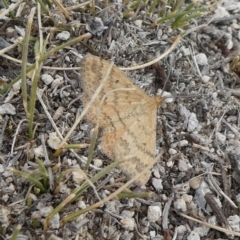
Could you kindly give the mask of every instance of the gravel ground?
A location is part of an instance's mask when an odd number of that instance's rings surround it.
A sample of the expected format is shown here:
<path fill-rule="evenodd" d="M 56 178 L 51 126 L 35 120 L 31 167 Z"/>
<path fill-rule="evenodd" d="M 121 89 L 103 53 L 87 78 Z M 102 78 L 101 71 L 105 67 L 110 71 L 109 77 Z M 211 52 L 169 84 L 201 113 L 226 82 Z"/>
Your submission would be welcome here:
<path fill-rule="evenodd" d="M 82 40 L 53 53 L 44 61 L 38 83 L 39 93 L 36 103 L 34 121 L 34 138 L 29 140 L 28 130 L 29 122 L 25 114 L 19 81 L 4 93 L 3 89 L 21 73 L 22 47 L 21 43 L 5 53 L 1 52 L 0 69 L 1 89 L 0 120 L 0 145 L 1 149 L 0 166 L 0 239 L 167 239 L 189 240 L 206 239 L 240 239 L 240 220 L 238 207 L 240 203 L 240 136 L 239 132 L 240 122 L 240 66 L 239 60 L 240 38 L 240 1 L 222 1 L 213 7 L 203 11 L 203 16 L 189 21 L 187 26 L 175 29 L 171 28 L 171 19 L 151 28 L 164 4 L 161 0 L 152 14 L 147 14 L 149 4 L 139 4 L 132 12 L 127 10 L 129 6 L 118 1 L 114 3 L 96 1 L 95 13 L 85 1 L 63 1 L 67 14 L 62 13 L 59 7 L 51 7 L 50 18 L 43 12 L 40 20 L 36 10 L 31 31 L 32 38 L 29 45 L 28 62 L 35 63 L 34 46 L 37 39 L 41 39 L 40 32 L 45 40 L 49 34 L 47 51 L 79 36 L 84 36 Z M 68 143 L 79 143 L 77 150 L 65 150 L 57 157 L 53 156 L 55 151 L 74 123 L 76 118 L 83 112 L 80 62 L 85 55 L 91 54 L 113 62 L 119 68 L 127 68 L 144 64 L 156 59 L 173 45 L 179 34 L 188 31 L 173 50 L 164 58 L 156 63 L 137 70 L 123 72 L 148 95 L 152 97 L 161 94 L 161 89 L 172 94 L 158 110 L 156 135 L 156 155 L 163 154 L 152 169 L 151 177 L 145 186 L 130 185 L 125 191 L 128 197 L 117 197 L 115 193 L 127 180 L 124 174 L 114 168 L 75 197 L 70 194 L 79 189 L 87 175 L 90 179 L 113 162 L 100 149 L 102 131 L 100 130 L 89 171 L 83 171 L 89 151 L 89 146 L 95 125 L 85 117 L 77 126 L 69 138 Z M 36 3 L 27 1 L 16 5 L 12 12 L 16 18 L 12 21 L 0 2 L 0 50 L 13 45 L 18 38 L 24 35 L 30 12 Z M 32 73 L 28 72 L 27 91 L 30 95 Z M 49 214 L 62 202 L 62 208 L 50 219 Z M 209 6 L 215 2 L 201 0 L 200 6 Z M 78 212 L 83 213 L 67 220 L 67 215 Z M 17 238 L 13 238 L 13 231 L 20 230 Z M 42 183 L 43 189 L 38 185 L 32 178 Z M 187 6 L 191 1 L 185 1 L 183 8 Z M 39 32 L 39 20 L 42 25 Z"/>

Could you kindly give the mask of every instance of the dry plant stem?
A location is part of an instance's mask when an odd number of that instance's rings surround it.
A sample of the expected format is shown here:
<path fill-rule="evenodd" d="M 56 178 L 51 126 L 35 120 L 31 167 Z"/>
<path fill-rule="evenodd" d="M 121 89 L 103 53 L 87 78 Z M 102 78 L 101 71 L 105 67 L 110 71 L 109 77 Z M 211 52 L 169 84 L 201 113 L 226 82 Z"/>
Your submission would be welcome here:
<path fill-rule="evenodd" d="M 90 146 L 89 149 L 88 158 L 85 168 L 86 171 L 88 171 L 89 167 L 93 157 L 94 151 L 94 150 L 96 143 L 97 138 L 99 129 L 99 125 L 97 124 L 95 127 L 91 140 Z"/>
<path fill-rule="evenodd" d="M 44 111 L 52 125 L 54 129 L 60 138 L 63 139 L 63 137 L 57 127 L 53 119 L 52 118 L 52 117 L 48 111 L 47 107 L 43 101 L 43 100 L 40 93 L 39 94 L 39 89 L 37 92 L 38 101 L 39 100 L 44 110 Z"/>
<path fill-rule="evenodd" d="M 174 231 L 174 236 L 173 234 L 172 240 L 176 240 L 177 238 L 178 231 L 177 226 Z"/>
<path fill-rule="evenodd" d="M 15 43 L 1 50 L 0 51 L 0 56 L 4 54 L 6 52 L 7 52 L 12 49 L 16 46 L 20 44 L 23 40 L 22 36 L 21 38 L 20 36 L 15 42 Z M 17 60 L 19 61 L 20 64 L 22 61 Z"/>
<path fill-rule="evenodd" d="M 4 119 L 3 123 L 0 130 L 0 151 L 2 149 L 3 139 L 5 131 L 9 118 L 9 117 L 7 114 Z"/>
<path fill-rule="evenodd" d="M 208 179 L 211 184 L 212 184 L 214 189 L 217 193 L 218 194 L 222 195 L 230 204 L 233 208 L 237 209 L 238 208 L 234 202 L 224 193 L 215 181 L 212 175 L 213 174 L 208 174 Z"/>
<path fill-rule="evenodd" d="M 240 135 L 237 129 L 232 126 L 224 119 L 222 120 L 224 124 L 225 123 L 234 134 L 238 139 L 239 141 L 240 139 Z"/>
<path fill-rule="evenodd" d="M 91 37 L 91 35 L 90 33 L 86 33 L 86 34 L 80 36 L 76 38 L 72 39 L 65 43 L 50 50 L 44 54 L 40 57 L 39 62 L 43 62 L 45 60 L 51 55 L 55 52 L 64 48 L 67 46 L 71 45 L 83 40 L 83 39 Z M 3 94 L 9 90 L 15 83 L 21 79 L 21 76 L 19 76 L 17 77 L 3 88 L 4 89 L 0 90 L 0 94 Z M 26 71 L 27 73 L 34 69 L 36 64 L 33 64 L 29 67 L 28 67 Z"/>
<path fill-rule="evenodd" d="M 14 135 L 13 141 L 11 147 L 11 151 L 10 156 L 13 156 L 14 148 L 17 136 L 20 129 L 21 125 L 24 121 L 27 121 L 27 119 L 24 119 L 20 120 L 20 122 L 18 124 L 16 131 Z"/>
<path fill-rule="evenodd" d="M 38 65 L 42 65 L 37 61 L 38 57 L 36 57 L 36 63 L 35 68 L 33 73 L 32 82 L 30 97 L 29 104 L 29 138 L 31 141 L 34 137 L 33 125 L 34 117 L 35 107 L 37 91 L 38 81 L 40 77 L 41 66 Z"/>
<path fill-rule="evenodd" d="M 123 71 L 126 70 L 135 70 L 140 69 L 153 65 L 153 64 L 158 62 L 172 52 L 176 47 L 180 41 L 181 40 L 181 36 L 179 35 L 174 42 L 171 47 L 167 50 L 161 55 L 155 59 L 147 63 L 141 65 L 125 68 L 118 68 Z"/>
<path fill-rule="evenodd" d="M 231 229 L 227 220 L 222 210 L 218 205 L 216 201 L 210 193 L 208 193 L 205 195 L 205 199 L 207 203 L 210 207 L 220 223 L 226 227 L 231 230 Z"/>
<path fill-rule="evenodd" d="M 67 19 L 69 19 L 69 13 L 67 9 L 62 5 L 60 1 L 56 0 L 52 0 L 54 3 L 60 10 L 64 15 L 66 18 Z"/>
<path fill-rule="evenodd" d="M 210 228 L 214 229 L 218 231 L 220 231 L 226 234 L 232 235 L 240 237 L 240 233 L 238 232 L 232 231 L 218 226 L 210 224 L 211 223 L 204 222 L 195 218 L 189 216 L 184 214 L 185 213 L 182 213 L 178 212 L 177 214 L 185 218 L 190 220 L 201 224 Z"/>
<path fill-rule="evenodd" d="M 85 115 L 91 106 L 92 104 L 95 100 L 97 96 L 101 91 L 104 85 L 104 84 L 108 77 L 110 73 L 113 66 L 113 63 L 112 63 L 101 82 L 98 88 L 97 89 L 89 102 L 82 112 L 81 114 L 76 120 L 72 127 L 69 131 L 68 133 L 63 140 L 59 147 L 60 149 L 63 146 L 71 135 L 74 130 L 82 119 L 84 115 Z"/>
<path fill-rule="evenodd" d="M 86 2 L 79 4 L 73 5 L 75 6 L 67 7 L 66 9 L 67 11 L 71 11 L 79 8 L 82 8 L 91 3 L 91 1 L 86 1 Z"/>
<path fill-rule="evenodd" d="M 38 15 L 39 31 L 40 41 L 35 43 L 35 48 L 34 46 L 36 56 L 34 73 L 32 77 L 32 83 L 30 96 L 29 105 L 29 138 L 32 139 L 34 138 L 33 123 L 34 119 L 35 107 L 37 95 L 37 90 L 38 82 L 40 77 L 40 73 L 42 65 L 42 62 L 38 60 L 42 57 L 41 56 L 45 51 L 46 43 L 47 45 L 49 34 L 48 37 L 46 39 L 46 41 L 44 45 L 43 39 L 43 35 L 41 29 L 41 19 L 40 8 L 41 10 L 39 3 L 38 6 Z"/>
<path fill-rule="evenodd" d="M 196 57 L 193 52 L 192 47 L 189 48 L 193 61 L 195 66 L 197 70 L 198 75 L 202 78 L 202 75 L 197 62 Z"/>
<path fill-rule="evenodd" d="M 0 19 L 1 19 L 5 16 L 10 12 L 12 11 L 20 5 L 23 1 L 24 0 L 21 0 L 15 4 L 11 4 L 8 9 L 1 13 L 0 15 Z"/>
<path fill-rule="evenodd" d="M 48 167 L 48 176 L 50 189 L 53 190 L 54 183 L 53 182 L 53 176 L 51 166 L 50 168 L 51 163 L 49 159 L 48 153 L 47 150 L 45 143 L 45 140 L 43 132 L 41 135 L 41 141 L 43 149 L 45 159 L 45 163 L 44 161 L 45 165 L 49 166 Z M 46 184 L 46 180 L 45 182 L 45 184 Z M 43 179 L 45 180 L 47 179 Z M 46 185 L 44 185 L 46 186 L 48 185 Z"/>
<path fill-rule="evenodd" d="M 16 18 L 23 16 L 21 15 L 23 11 L 24 10 L 26 5 L 28 5 L 26 3 L 27 1 L 26 0 L 22 3 L 21 3 L 16 12 L 15 15 Z"/>
<path fill-rule="evenodd" d="M 38 21 L 39 37 L 39 44 L 40 42 L 39 47 L 39 52 L 42 53 L 43 51 L 43 35 L 42 26 L 41 11 L 41 7 L 39 3 L 38 2 L 37 8 L 38 6 L 38 13 L 37 11 Z M 49 38 L 48 36 L 47 40 Z"/>
<path fill-rule="evenodd" d="M 36 8 L 34 6 L 31 10 L 28 20 L 26 30 L 25 36 L 23 40 L 22 60 L 21 71 L 21 80 L 22 92 L 23 104 L 26 116 L 29 119 L 30 116 L 28 110 L 28 99 L 27 92 L 27 67 L 26 62 L 27 64 L 28 50 L 29 42 L 31 30 L 32 22 L 33 24 L 33 19 L 35 12 Z"/>
<path fill-rule="evenodd" d="M 169 198 L 167 203 L 165 204 L 162 216 L 163 216 L 162 226 L 164 231 L 168 229 L 168 224 L 169 220 L 168 222 L 169 210 L 171 205 L 174 198 L 174 194 L 171 194 L 173 195 Z"/>
<path fill-rule="evenodd" d="M 100 206 L 114 198 L 125 189 L 134 182 L 142 176 L 146 172 L 150 170 L 155 162 L 160 158 L 161 154 L 159 154 L 157 158 L 155 160 L 153 164 L 151 164 L 143 171 L 130 180 L 128 182 L 118 189 L 113 193 L 107 197 L 103 199 L 103 200 L 96 203 L 88 207 L 83 210 L 80 211 L 69 215 L 63 218 L 62 223 L 63 224 L 85 213 L 95 209 Z"/>
<path fill-rule="evenodd" d="M 37 4 L 40 4 L 42 10 L 43 8 L 44 13 L 49 16 L 49 10 L 48 9 L 42 1 L 43 0 L 34 0 L 39 3 Z"/>

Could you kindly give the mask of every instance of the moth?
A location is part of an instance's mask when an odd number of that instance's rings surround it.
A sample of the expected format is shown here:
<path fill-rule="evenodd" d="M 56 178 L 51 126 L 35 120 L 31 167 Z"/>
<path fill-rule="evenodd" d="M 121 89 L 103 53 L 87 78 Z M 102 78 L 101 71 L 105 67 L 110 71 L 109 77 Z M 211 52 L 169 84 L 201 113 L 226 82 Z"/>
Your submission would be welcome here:
<path fill-rule="evenodd" d="M 101 150 L 111 159 L 115 160 L 128 159 L 119 165 L 120 169 L 131 179 L 144 170 L 149 164 L 153 164 L 155 160 L 156 136 L 156 121 L 157 109 L 163 102 L 165 98 L 158 96 L 151 98 L 130 80 L 120 69 L 113 65 L 101 91 L 97 96 L 90 108 L 87 114 L 87 118 L 94 123 L 98 122 L 103 131 L 101 142 Z M 81 68 L 81 77 L 83 89 L 83 105 L 85 106 L 91 99 L 106 73 L 111 67 L 109 62 L 98 57 L 87 55 L 82 59 L 80 64 Z M 150 177 L 151 171 L 149 170 L 134 183 L 140 185 L 145 185 Z"/>

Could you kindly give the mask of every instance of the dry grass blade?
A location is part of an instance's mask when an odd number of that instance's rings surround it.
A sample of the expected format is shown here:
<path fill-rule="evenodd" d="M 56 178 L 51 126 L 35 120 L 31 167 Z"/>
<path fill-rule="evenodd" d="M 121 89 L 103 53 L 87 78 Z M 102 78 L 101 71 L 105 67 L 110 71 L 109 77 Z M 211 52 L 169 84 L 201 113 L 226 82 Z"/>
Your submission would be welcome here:
<path fill-rule="evenodd" d="M 183 213 L 181 213 L 179 212 L 178 214 L 183 217 L 185 218 L 201 224 L 208 227 L 224 233 L 228 235 L 231 235 L 240 237 L 240 233 L 238 232 L 237 232 L 227 229 L 211 224 L 206 222 L 204 222 L 195 218 L 189 216 Z"/>
<path fill-rule="evenodd" d="M 26 79 L 27 69 L 27 64 L 28 49 L 30 36 L 32 23 L 33 23 L 33 18 L 35 13 L 36 7 L 32 8 L 29 16 L 28 23 L 26 29 L 25 37 L 24 38 L 23 43 L 22 62 L 21 70 L 22 92 L 23 105 L 24 107 L 25 113 L 28 119 L 30 117 L 28 108 L 27 83 Z"/>

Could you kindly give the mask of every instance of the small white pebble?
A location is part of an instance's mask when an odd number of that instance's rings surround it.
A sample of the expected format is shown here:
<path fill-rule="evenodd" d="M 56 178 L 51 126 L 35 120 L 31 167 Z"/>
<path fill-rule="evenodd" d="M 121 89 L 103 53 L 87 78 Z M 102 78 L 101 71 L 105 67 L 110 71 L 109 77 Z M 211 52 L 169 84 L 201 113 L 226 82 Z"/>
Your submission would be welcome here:
<path fill-rule="evenodd" d="M 178 169 L 183 172 L 185 172 L 192 168 L 191 164 L 190 163 L 185 161 L 184 159 L 180 159 L 178 162 Z"/>
<path fill-rule="evenodd" d="M 162 194 L 162 201 L 165 202 L 169 199 L 168 198 L 165 194 Z"/>
<path fill-rule="evenodd" d="M 192 201 L 193 197 L 192 195 L 184 194 L 183 193 L 183 198 L 186 203 L 190 203 Z"/>
<path fill-rule="evenodd" d="M 186 140 L 182 140 L 178 142 L 178 146 L 181 147 L 189 146 L 188 145 L 188 141 Z"/>
<path fill-rule="evenodd" d="M 208 61 L 207 57 L 204 53 L 200 53 L 196 55 L 196 59 L 198 64 L 201 65 L 208 65 Z"/>
<path fill-rule="evenodd" d="M 161 38 L 163 33 L 162 29 L 159 29 L 157 33 L 157 39 L 160 40 L 161 40 Z"/>
<path fill-rule="evenodd" d="M 13 178 L 11 177 L 9 177 L 5 179 L 6 184 L 8 185 L 8 184 L 13 182 Z"/>
<path fill-rule="evenodd" d="M 217 225 L 217 221 L 216 216 L 212 216 L 208 218 L 208 223 L 209 223 L 216 226 Z M 209 233 L 207 231 L 205 236 Z M 209 227 L 208 229 L 210 230 Z"/>
<path fill-rule="evenodd" d="M 58 78 L 54 80 L 51 85 L 51 88 L 54 88 L 63 84 L 63 79 L 60 79 Z"/>
<path fill-rule="evenodd" d="M 240 230 L 240 217 L 237 215 L 232 215 L 234 216 L 229 216 L 227 219 L 229 223 L 229 224 L 231 227 L 233 231 L 239 232 Z"/>
<path fill-rule="evenodd" d="M 6 30 L 6 38 L 17 38 L 17 33 L 15 29 L 11 27 L 8 27 Z"/>
<path fill-rule="evenodd" d="M 194 177 L 196 178 L 192 178 L 189 182 L 190 187 L 193 189 L 198 189 L 202 181 L 202 178 L 200 177 Z"/>
<path fill-rule="evenodd" d="M 135 20 L 135 22 L 134 22 L 137 27 L 141 28 L 142 26 L 142 20 L 138 19 L 140 20 Z"/>
<path fill-rule="evenodd" d="M 176 210 L 180 210 L 184 212 L 186 212 L 187 208 L 185 201 L 181 198 L 179 199 L 177 199 L 174 203 L 174 207 Z"/>
<path fill-rule="evenodd" d="M 4 115 L 6 114 L 11 115 L 15 115 L 16 113 L 16 109 L 12 104 L 8 103 L 3 103 L 5 104 L 1 104 L 0 107 L 0 115 Z"/>
<path fill-rule="evenodd" d="M 63 97 L 67 97 L 71 95 L 72 94 L 66 91 L 62 91 L 62 95 Z"/>
<path fill-rule="evenodd" d="M 62 193 L 62 194 L 67 192 L 67 185 L 66 184 L 62 184 L 61 186 L 60 184 L 59 192 Z"/>
<path fill-rule="evenodd" d="M 239 206 L 240 203 L 240 193 L 236 195 L 236 202 Z"/>
<path fill-rule="evenodd" d="M 134 211 L 124 210 L 123 210 L 121 214 L 122 217 L 132 218 L 134 216 L 135 212 Z"/>
<path fill-rule="evenodd" d="M 154 238 L 156 235 L 156 231 L 150 231 L 149 234 L 151 238 Z"/>
<path fill-rule="evenodd" d="M 152 179 L 152 184 L 154 188 L 158 191 L 162 191 L 163 190 L 162 181 L 161 179 L 153 178 Z"/>
<path fill-rule="evenodd" d="M 180 235 L 186 234 L 185 233 L 187 230 L 186 226 L 182 225 L 181 225 L 177 227 L 177 233 Z"/>
<path fill-rule="evenodd" d="M 214 18 L 219 18 L 228 17 L 230 15 L 228 11 L 227 12 L 226 8 L 219 5 L 218 4 L 214 11 L 215 13 Z"/>
<path fill-rule="evenodd" d="M 52 229 L 59 229 L 60 225 L 60 217 L 59 213 L 57 213 L 50 219 L 49 224 L 49 228 Z"/>
<path fill-rule="evenodd" d="M 187 240 L 200 240 L 200 238 L 199 234 L 193 231 L 191 231 L 187 238 Z"/>
<path fill-rule="evenodd" d="M 68 56 L 66 56 L 65 59 L 67 62 L 71 62 L 70 57 Z"/>
<path fill-rule="evenodd" d="M 217 99 L 218 93 L 217 92 L 213 92 L 212 95 L 212 97 L 215 101 Z"/>
<path fill-rule="evenodd" d="M 173 149 L 174 148 L 169 148 L 168 152 L 169 152 L 170 155 L 174 155 L 177 154 L 177 150 Z"/>
<path fill-rule="evenodd" d="M 53 116 L 53 120 L 55 120 L 55 121 L 59 119 L 63 114 L 64 110 L 64 107 L 61 106 L 59 107 L 58 108 L 55 112 Z"/>
<path fill-rule="evenodd" d="M 33 213 L 32 211 L 31 218 L 32 219 L 36 219 L 40 220 L 41 219 L 41 215 L 40 211 L 34 211 Z"/>
<path fill-rule="evenodd" d="M 43 207 L 39 208 L 39 210 L 42 216 L 45 217 L 46 217 L 52 212 L 53 208 L 52 206 L 45 206 L 47 207 Z"/>
<path fill-rule="evenodd" d="M 235 135 L 231 133 L 230 133 L 228 134 L 227 135 L 227 139 L 231 140 L 235 139 Z"/>
<path fill-rule="evenodd" d="M 7 194 L 4 195 L 0 198 L 6 203 L 9 199 L 9 195 Z"/>
<path fill-rule="evenodd" d="M 70 37 L 70 33 L 68 31 L 64 31 L 60 33 L 59 32 L 56 36 L 56 40 L 57 39 L 65 41 L 69 39 Z"/>
<path fill-rule="evenodd" d="M 109 180 L 110 185 L 111 184 L 114 184 L 115 182 L 115 178 L 113 177 L 112 176 Z"/>
<path fill-rule="evenodd" d="M 187 48 L 184 46 L 183 45 L 180 49 L 181 53 L 182 52 L 184 56 L 189 56 L 191 53 L 189 49 L 190 48 Z"/>
<path fill-rule="evenodd" d="M 222 144 L 224 145 L 226 140 L 226 136 L 219 132 L 217 132 L 216 135 L 217 140 Z"/>
<path fill-rule="evenodd" d="M 102 167 L 103 163 L 104 162 L 100 159 L 94 159 L 93 163 L 94 161 L 94 166 L 98 167 Z"/>
<path fill-rule="evenodd" d="M 122 227 L 126 229 L 127 230 L 133 231 L 135 226 L 135 220 L 132 218 L 122 218 L 124 219 L 120 219 L 122 220 L 120 221 L 122 225 Z"/>
<path fill-rule="evenodd" d="M 41 79 L 46 85 L 50 85 L 54 80 L 54 79 L 51 75 L 47 74 L 43 74 L 41 77 Z"/>
<path fill-rule="evenodd" d="M 196 129 L 198 125 L 198 121 L 195 113 L 191 113 L 189 117 L 188 122 L 187 130 L 188 132 L 192 132 Z"/>
<path fill-rule="evenodd" d="M 160 218 L 162 215 L 162 211 L 160 206 L 150 206 L 149 205 L 148 210 L 147 216 L 150 222 L 155 222 L 160 219 Z"/>
<path fill-rule="evenodd" d="M 5 170 L 2 175 L 3 177 L 7 178 L 14 175 L 13 174 L 11 171 Z"/>
<path fill-rule="evenodd" d="M 41 145 L 37 147 L 33 149 L 33 150 L 35 157 L 41 158 L 39 157 L 44 157 L 44 153 L 43 146 Z"/>
<path fill-rule="evenodd" d="M 38 197 L 34 194 L 31 193 L 28 195 L 29 197 L 30 198 L 34 201 L 37 201 L 38 199 Z"/>
<path fill-rule="evenodd" d="M 232 39 L 228 39 L 226 44 L 227 48 L 227 49 L 231 50 L 233 47 L 233 43 Z"/>
<path fill-rule="evenodd" d="M 59 146 L 61 142 L 61 140 L 57 134 L 56 132 L 53 132 L 49 133 L 49 139 L 47 141 L 48 145 L 53 149 L 57 149 Z"/>
<path fill-rule="evenodd" d="M 234 29 L 240 29 L 240 25 L 235 22 L 234 21 L 231 25 L 231 28 Z"/>
<path fill-rule="evenodd" d="M 85 209 L 86 207 L 86 205 L 84 201 L 79 201 L 78 200 L 77 205 L 80 209 Z"/>
<path fill-rule="evenodd" d="M 172 160 L 168 160 L 166 164 L 166 166 L 170 168 L 173 167 L 174 163 Z"/>
<path fill-rule="evenodd" d="M 11 183 L 11 184 L 7 186 L 9 187 L 6 187 L 5 191 L 11 193 L 13 193 L 15 190 L 15 186 Z"/>
<path fill-rule="evenodd" d="M 0 173 L 3 173 L 4 172 L 4 168 L 2 164 L 0 164 Z"/>
<path fill-rule="evenodd" d="M 160 174 L 158 170 L 154 170 L 153 173 L 153 174 L 156 178 L 160 178 Z"/>
<path fill-rule="evenodd" d="M 202 82 L 205 83 L 209 82 L 210 78 L 210 77 L 205 75 L 203 76 L 202 77 Z"/>
<path fill-rule="evenodd" d="M 107 196 L 110 195 L 110 191 L 108 190 L 104 190 L 104 192 Z"/>
<path fill-rule="evenodd" d="M 194 227 L 193 231 L 199 235 L 200 237 L 204 237 L 207 236 L 210 229 L 209 227 L 202 225 L 203 226 L 195 227 Z"/>
<path fill-rule="evenodd" d="M 78 184 L 84 181 L 85 179 L 84 175 L 83 175 L 81 170 L 77 171 L 73 171 L 72 174 L 73 181 L 77 184 Z"/>

